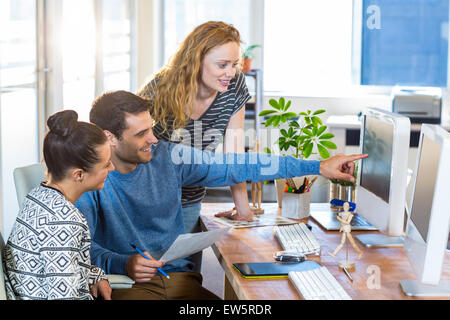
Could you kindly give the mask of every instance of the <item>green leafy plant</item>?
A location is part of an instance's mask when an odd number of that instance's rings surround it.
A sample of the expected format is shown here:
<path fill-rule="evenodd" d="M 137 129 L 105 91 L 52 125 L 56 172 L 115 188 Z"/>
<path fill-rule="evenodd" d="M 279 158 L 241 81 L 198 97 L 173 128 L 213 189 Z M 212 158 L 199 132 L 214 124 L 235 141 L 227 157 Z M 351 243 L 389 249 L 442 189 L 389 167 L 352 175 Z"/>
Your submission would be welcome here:
<path fill-rule="evenodd" d="M 253 58 L 254 50 L 261 47 L 261 45 L 255 44 L 256 45 L 251 45 L 247 47 L 243 54 L 243 58 L 251 59 Z"/>
<path fill-rule="evenodd" d="M 282 154 L 289 154 L 297 158 L 305 159 L 309 158 L 312 154 L 319 154 L 321 158 L 326 159 L 330 157 L 329 149 L 337 149 L 336 145 L 330 141 L 335 135 L 326 132 L 327 127 L 319 116 L 327 111 L 322 109 L 314 111 L 308 110 L 304 112 L 297 113 L 288 111 L 292 104 L 290 100 L 286 102 L 286 98 L 282 97 L 279 100 L 271 99 L 269 103 L 272 109 L 262 111 L 258 116 L 270 116 L 263 124 L 267 127 L 271 126 L 280 130 L 281 137 L 276 141 Z M 265 148 L 265 151 L 270 153 L 271 149 Z M 282 125 L 288 122 L 288 127 Z"/>

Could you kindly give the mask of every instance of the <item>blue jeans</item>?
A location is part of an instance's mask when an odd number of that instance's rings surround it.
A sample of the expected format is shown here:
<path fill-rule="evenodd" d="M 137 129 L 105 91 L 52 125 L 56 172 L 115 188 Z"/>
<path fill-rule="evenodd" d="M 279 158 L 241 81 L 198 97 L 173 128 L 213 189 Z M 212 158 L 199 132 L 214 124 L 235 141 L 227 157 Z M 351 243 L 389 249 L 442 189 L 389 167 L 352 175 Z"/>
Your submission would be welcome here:
<path fill-rule="evenodd" d="M 184 207 L 182 209 L 185 228 L 185 232 L 190 233 L 197 232 L 201 231 L 199 225 L 199 218 L 201 207 L 201 203 L 197 203 L 190 206 Z M 194 254 L 188 258 L 193 262 L 194 266 L 192 271 L 200 273 L 201 271 L 202 251 Z"/>
<path fill-rule="evenodd" d="M 186 233 L 187 233 L 197 232 L 201 230 L 197 228 L 196 229 L 201 209 L 201 203 L 197 203 L 190 206 L 184 207 L 182 209 L 184 224 Z"/>

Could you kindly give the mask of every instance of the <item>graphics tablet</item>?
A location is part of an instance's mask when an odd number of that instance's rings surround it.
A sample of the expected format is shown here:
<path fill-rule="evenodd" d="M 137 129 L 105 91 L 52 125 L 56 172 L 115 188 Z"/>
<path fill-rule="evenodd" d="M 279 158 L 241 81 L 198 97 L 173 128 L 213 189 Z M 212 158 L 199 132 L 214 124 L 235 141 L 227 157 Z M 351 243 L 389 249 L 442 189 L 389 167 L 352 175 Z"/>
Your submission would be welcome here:
<path fill-rule="evenodd" d="M 305 261 L 300 263 L 280 263 L 272 262 L 250 263 L 234 263 L 233 265 L 241 275 L 245 278 L 251 279 L 262 278 L 287 278 L 290 271 L 305 271 L 315 269 L 320 267 L 320 265 L 314 261 Z"/>

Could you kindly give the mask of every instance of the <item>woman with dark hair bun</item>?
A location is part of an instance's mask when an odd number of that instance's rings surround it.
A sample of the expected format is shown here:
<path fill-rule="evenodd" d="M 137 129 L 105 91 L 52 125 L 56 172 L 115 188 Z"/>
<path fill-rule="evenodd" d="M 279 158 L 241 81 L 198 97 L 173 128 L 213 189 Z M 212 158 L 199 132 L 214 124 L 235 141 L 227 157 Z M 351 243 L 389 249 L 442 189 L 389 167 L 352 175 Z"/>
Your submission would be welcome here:
<path fill-rule="evenodd" d="M 94 124 L 78 121 L 78 114 L 70 109 L 53 114 L 47 121 L 49 130 L 44 139 L 44 157 L 47 168 L 47 181 L 43 182 L 27 195 L 12 230 L 5 248 L 6 282 L 8 299 L 37 299 L 41 300 L 66 299 L 92 299 L 100 296 L 104 299 L 110 299 L 111 289 L 103 270 L 91 265 L 89 250 L 91 239 L 86 219 L 78 209 L 73 205 L 84 192 L 102 188 L 109 172 L 114 170 L 109 144 L 103 131 Z"/>

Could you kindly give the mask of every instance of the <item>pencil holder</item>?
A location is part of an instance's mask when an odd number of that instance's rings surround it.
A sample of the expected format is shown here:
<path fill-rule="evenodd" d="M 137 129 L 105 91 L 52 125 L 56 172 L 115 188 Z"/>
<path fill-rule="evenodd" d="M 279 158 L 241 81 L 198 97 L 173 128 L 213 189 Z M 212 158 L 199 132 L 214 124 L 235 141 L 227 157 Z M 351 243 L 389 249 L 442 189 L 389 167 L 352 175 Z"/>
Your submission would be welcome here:
<path fill-rule="evenodd" d="M 301 219 L 309 217 L 310 213 L 310 209 L 311 191 L 306 193 L 297 194 L 293 193 L 283 193 L 282 202 L 282 216 L 288 218 L 297 219 Z"/>
<path fill-rule="evenodd" d="M 284 190 L 286 186 L 286 179 L 282 178 L 275 180 L 275 184 L 277 193 L 277 199 L 278 207 L 281 208 L 282 208 L 282 206 Z M 301 186 L 303 182 L 304 176 L 301 177 L 294 177 L 292 178 L 296 184 L 297 186 Z M 311 176 L 305 176 L 309 179 L 310 179 Z"/>

